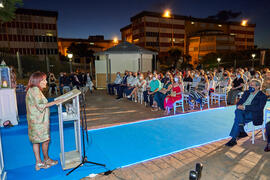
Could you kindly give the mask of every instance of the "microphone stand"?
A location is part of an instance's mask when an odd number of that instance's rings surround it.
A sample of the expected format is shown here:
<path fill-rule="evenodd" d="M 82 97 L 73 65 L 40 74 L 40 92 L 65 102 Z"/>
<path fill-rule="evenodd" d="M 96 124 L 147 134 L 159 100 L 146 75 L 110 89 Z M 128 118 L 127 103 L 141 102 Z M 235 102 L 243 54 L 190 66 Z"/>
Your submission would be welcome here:
<path fill-rule="evenodd" d="M 87 136 L 87 142 L 88 140 L 87 124 L 86 120 L 85 101 L 85 95 L 83 91 L 82 93 L 82 97 L 80 98 L 81 100 L 81 107 L 80 111 L 81 115 L 82 127 L 81 125 L 82 135 L 83 151 L 82 162 L 66 174 L 66 176 L 67 176 L 77 169 L 81 166 L 87 163 L 90 164 L 92 164 L 105 167 L 107 166 L 104 164 L 94 162 L 90 161 L 87 160 L 87 157 L 85 151 L 85 133 Z"/>

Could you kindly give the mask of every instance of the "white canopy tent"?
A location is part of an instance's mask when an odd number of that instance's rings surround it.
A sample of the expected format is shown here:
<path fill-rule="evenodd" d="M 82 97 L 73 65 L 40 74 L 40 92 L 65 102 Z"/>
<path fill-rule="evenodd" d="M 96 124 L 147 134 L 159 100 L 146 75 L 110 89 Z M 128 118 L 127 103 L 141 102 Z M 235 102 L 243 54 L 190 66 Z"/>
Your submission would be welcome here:
<path fill-rule="evenodd" d="M 122 73 L 126 70 L 134 72 L 140 72 L 144 73 L 150 71 L 152 72 L 156 67 L 156 58 L 157 52 L 150 51 L 141 47 L 135 45 L 128 42 L 124 41 L 115 46 L 104 51 L 95 53 L 96 60 L 95 61 L 96 84 L 96 87 L 100 88 L 104 88 L 107 84 L 114 80 L 118 71 Z"/>

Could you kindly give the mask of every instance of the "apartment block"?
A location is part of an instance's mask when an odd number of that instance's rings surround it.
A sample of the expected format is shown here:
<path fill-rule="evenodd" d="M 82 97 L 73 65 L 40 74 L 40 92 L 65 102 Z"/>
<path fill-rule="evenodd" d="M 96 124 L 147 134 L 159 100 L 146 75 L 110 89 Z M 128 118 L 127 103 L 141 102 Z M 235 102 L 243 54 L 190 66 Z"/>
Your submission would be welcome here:
<path fill-rule="evenodd" d="M 44 59 L 44 56 L 52 56 L 58 59 L 57 32 L 57 22 L 58 12 L 54 11 L 50 11 L 29 9 L 24 9 L 20 8 L 16 10 L 16 15 L 15 19 L 11 22 L 3 23 L 0 26 L 0 49 L 4 49 L 15 55 L 18 51 L 22 55 L 32 56 L 36 56 L 40 59 Z"/>
<path fill-rule="evenodd" d="M 160 57 L 164 56 L 168 56 L 168 50 L 172 47 L 177 47 L 181 49 L 185 55 L 189 54 L 192 58 L 192 63 L 196 64 L 201 57 L 210 52 L 228 51 L 252 49 L 254 48 L 254 38 L 255 24 L 244 23 L 244 25 L 240 22 L 223 22 L 215 20 L 203 18 L 196 18 L 189 16 L 175 15 L 173 14 L 166 18 L 163 13 L 144 11 L 130 18 L 131 24 L 128 25 L 120 29 L 122 37 L 122 39 L 145 48 L 158 51 Z"/>

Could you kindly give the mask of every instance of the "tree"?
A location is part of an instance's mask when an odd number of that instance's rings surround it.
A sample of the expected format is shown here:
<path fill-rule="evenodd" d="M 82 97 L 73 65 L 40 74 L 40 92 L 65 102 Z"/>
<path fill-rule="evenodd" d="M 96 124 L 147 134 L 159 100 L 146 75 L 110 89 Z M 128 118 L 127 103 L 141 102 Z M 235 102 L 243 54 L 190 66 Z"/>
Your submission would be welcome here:
<path fill-rule="evenodd" d="M 176 47 L 171 47 L 173 48 L 170 48 L 168 52 L 170 60 L 171 58 L 173 65 L 174 68 L 178 67 L 177 66 L 178 61 L 179 63 L 180 58 L 182 55 L 182 50 L 180 48 Z"/>
<path fill-rule="evenodd" d="M 185 54 L 187 55 L 184 55 L 183 59 L 182 68 L 192 68 L 193 67 L 190 63 L 192 59 L 192 58 L 189 54 Z"/>
<path fill-rule="evenodd" d="M 18 7 L 23 5 L 23 4 L 22 0 L 7 0 L 3 1 L 3 6 L 5 7 L 1 8 L 0 9 L 0 21 L 3 23 L 11 21 L 15 18 L 15 12 L 17 8 Z"/>
<path fill-rule="evenodd" d="M 92 63 L 94 56 L 94 51 L 89 49 L 91 47 L 87 44 L 81 44 L 83 43 L 78 44 L 72 43 L 68 48 L 68 52 L 69 52 L 73 53 L 74 57 L 78 57 L 83 59 L 84 69 L 86 72 L 86 58 L 89 58 L 90 59 L 90 63 Z"/>
<path fill-rule="evenodd" d="M 227 22 L 225 21 L 227 21 L 231 19 L 234 19 L 238 17 L 243 13 L 241 12 L 232 12 L 232 10 L 221 10 L 223 11 L 219 11 L 216 15 L 209 16 L 206 18 L 211 19 Z"/>

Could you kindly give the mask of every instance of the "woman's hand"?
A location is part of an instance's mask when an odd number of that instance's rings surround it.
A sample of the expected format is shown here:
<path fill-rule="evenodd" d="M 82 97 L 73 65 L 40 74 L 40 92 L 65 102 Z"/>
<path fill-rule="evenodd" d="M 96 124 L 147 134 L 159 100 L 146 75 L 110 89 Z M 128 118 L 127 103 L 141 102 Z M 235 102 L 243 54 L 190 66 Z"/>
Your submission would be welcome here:
<path fill-rule="evenodd" d="M 60 103 L 62 102 L 62 99 L 58 99 L 58 100 L 53 101 L 46 104 L 46 108 L 47 108 Z"/>

